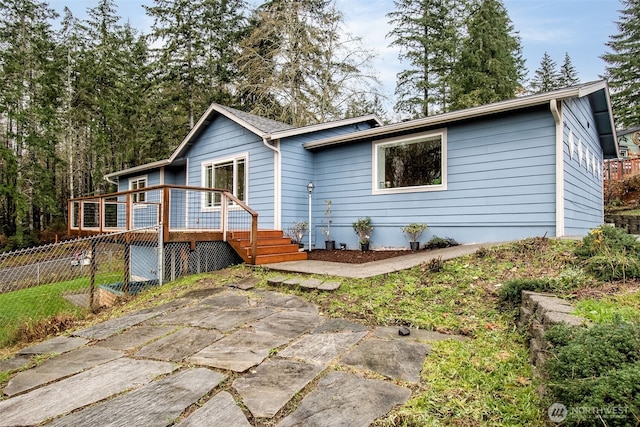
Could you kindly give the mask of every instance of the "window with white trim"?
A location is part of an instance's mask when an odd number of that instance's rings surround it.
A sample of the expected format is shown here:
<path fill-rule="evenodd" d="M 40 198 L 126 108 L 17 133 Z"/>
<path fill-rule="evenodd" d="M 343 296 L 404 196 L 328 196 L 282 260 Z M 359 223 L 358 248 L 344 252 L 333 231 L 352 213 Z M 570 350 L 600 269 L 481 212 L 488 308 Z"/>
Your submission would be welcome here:
<path fill-rule="evenodd" d="M 224 189 L 230 191 L 235 197 L 246 203 L 246 192 L 247 184 L 246 169 L 247 157 L 244 155 L 238 157 L 203 163 L 202 170 L 203 187 L 211 188 Z M 206 193 L 203 202 L 203 208 L 213 208 L 221 206 L 221 193 Z"/>
<path fill-rule="evenodd" d="M 141 177 L 129 178 L 129 190 L 135 190 L 141 189 L 147 187 L 147 176 L 143 176 Z M 131 201 L 134 203 L 144 203 L 146 200 L 146 192 L 139 192 L 137 193 L 131 193 Z"/>
<path fill-rule="evenodd" d="M 374 143 L 374 192 L 383 193 L 388 193 L 408 191 L 425 191 L 442 190 L 446 188 L 446 136 L 444 131 L 440 131 L 405 137 L 392 138 Z"/>

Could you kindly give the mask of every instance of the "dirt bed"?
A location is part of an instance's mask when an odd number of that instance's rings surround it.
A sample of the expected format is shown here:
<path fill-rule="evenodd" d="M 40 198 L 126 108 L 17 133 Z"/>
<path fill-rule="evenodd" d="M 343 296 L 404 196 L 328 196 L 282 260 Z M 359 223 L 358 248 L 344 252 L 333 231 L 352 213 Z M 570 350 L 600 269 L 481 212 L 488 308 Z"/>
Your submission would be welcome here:
<path fill-rule="evenodd" d="M 412 252 L 408 250 L 379 250 L 375 251 L 341 250 L 312 250 L 308 255 L 308 259 L 313 260 L 346 263 L 357 264 L 364 263 L 386 259 L 401 256 L 405 256 L 411 254 Z"/>

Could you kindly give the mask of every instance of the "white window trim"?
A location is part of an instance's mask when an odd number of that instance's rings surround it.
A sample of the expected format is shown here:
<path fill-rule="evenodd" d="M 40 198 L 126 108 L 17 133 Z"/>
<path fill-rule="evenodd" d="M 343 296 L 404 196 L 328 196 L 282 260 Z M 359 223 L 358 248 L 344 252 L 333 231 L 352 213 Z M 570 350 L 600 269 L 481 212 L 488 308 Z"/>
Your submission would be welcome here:
<path fill-rule="evenodd" d="M 442 191 L 447 190 L 448 175 L 447 172 L 447 130 L 445 128 L 412 135 L 408 135 L 378 140 L 372 142 L 372 194 L 377 195 L 422 192 Z M 418 186 L 381 189 L 377 187 L 378 179 L 378 146 L 402 142 L 410 143 L 437 136 L 441 138 L 442 150 L 441 163 L 442 184 Z"/>
<path fill-rule="evenodd" d="M 245 187 L 245 198 L 244 203 L 248 205 L 249 197 L 249 152 L 245 152 L 236 155 L 212 159 L 201 162 L 201 167 L 200 186 L 204 188 L 206 185 L 205 179 L 206 169 L 210 166 L 215 166 L 216 164 L 239 160 L 240 159 L 244 159 L 245 169 L 244 173 Z M 205 192 L 203 193 L 201 199 L 201 211 L 206 212 L 221 210 L 221 206 L 206 206 Z M 235 203 L 231 203 L 228 208 L 231 209 L 240 209 Z M 234 181 L 236 178 L 235 173 L 234 175 Z"/>
<path fill-rule="evenodd" d="M 145 205 L 147 198 L 147 192 L 143 190 L 135 193 L 131 193 L 131 200 L 133 204 L 134 208 L 143 208 L 147 206 Z M 142 175 L 138 176 L 129 178 L 128 187 L 129 190 L 134 190 L 132 187 L 133 182 L 138 181 L 144 180 L 145 184 L 145 188 L 149 186 L 148 175 Z M 145 201 L 141 202 L 138 201 L 134 202 L 133 196 L 140 193 L 145 193 Z"/>

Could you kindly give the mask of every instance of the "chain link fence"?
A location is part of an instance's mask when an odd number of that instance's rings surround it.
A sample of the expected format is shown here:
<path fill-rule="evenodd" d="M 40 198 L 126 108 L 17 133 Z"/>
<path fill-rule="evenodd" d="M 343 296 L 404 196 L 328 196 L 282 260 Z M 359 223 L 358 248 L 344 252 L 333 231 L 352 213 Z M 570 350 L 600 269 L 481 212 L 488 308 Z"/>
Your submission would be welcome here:
<path fill-rule="evenodd" d="M 145 288 L 161 284 L 163 280 L 164 259 L 162 247 L 162 229 L 159 225 L 125 232 L 113 233 L 67 241 L 0 254 L 0 345 L 4 346 L 11 341 L 18 328 L 63 313 L 75 316 L 109 303 L 109 298 L 113 299 L 122 294 L 134 294 Z"/>

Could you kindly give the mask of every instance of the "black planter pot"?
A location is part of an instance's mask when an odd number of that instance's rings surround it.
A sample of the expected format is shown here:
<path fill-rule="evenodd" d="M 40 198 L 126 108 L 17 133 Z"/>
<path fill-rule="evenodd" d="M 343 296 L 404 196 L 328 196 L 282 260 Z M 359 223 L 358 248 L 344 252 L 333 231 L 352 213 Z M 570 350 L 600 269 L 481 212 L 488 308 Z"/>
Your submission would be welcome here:
<path fill-rule="evenodd" d="M 335 248 L 335 241 L 325 241 L 325 249 L 328 250 L 334 250 Z"/>
<path fill-rule="evenodd" d="M 419 251 L 420 245 L 420 243 L 418 242 L 410 242 L 410 248 L 412 252 L 414 252 Z"/>
<path fill-rule="evenodd" d="M 369 251 L 369 244 L 368 242 L 366 243 L 360 243 L 361 251 Z"/>

